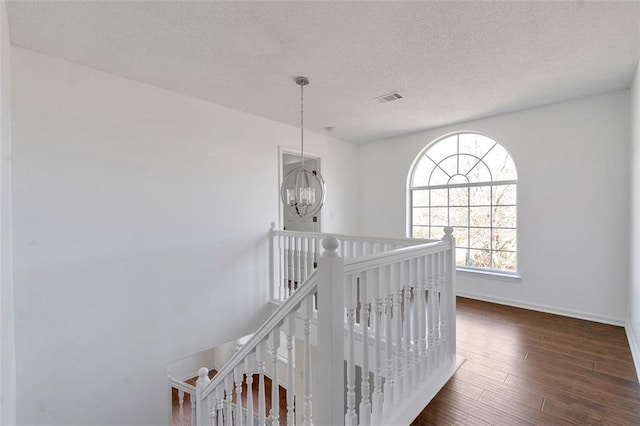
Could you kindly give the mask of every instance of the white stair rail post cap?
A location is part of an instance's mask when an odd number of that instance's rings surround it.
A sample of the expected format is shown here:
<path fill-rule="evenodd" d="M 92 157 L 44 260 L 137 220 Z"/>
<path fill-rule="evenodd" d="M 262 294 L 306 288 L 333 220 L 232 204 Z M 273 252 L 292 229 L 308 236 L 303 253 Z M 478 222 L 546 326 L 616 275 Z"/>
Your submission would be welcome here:
<path fill-rule="evenodd" d="M 324 250 L 323 256 L 330 257 L 337 257 L 337 253 L 336 251 L 339 246 L 339 242 L 337 238 L 331 235 L 329 235 L 322 239 L 322 246 Z"/>
<path fill-rule="evenodd" d="M 196 386 L 201 385 L 205 385 L 210 381 L 208 377 L 209 372 L 209 368 L 203 367 L 198 370 L 198 378 L 196 382 Z"/>
<path fill-rule="evenodd" d="M 453 229 L 454 231 L 453 227 L 447 226 L 445 227 L 444 228 L 444 235 L 443 239 L 451 239 L 452 237 Z"/>

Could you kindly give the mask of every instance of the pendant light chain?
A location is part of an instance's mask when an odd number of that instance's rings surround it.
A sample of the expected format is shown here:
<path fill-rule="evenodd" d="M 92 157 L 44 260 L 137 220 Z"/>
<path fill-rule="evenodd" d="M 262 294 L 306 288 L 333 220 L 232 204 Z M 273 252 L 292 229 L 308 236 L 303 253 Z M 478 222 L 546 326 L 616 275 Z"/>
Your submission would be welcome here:
<path fill-rule="evenodd" d="M 303 96 L 304 84 L 300 84 L 301 94 L 301 98 L 300 96 L 301 102 L 300 110 L 301 112 L 300 116 L 301 138 L 301 165 L 304 169 L 304 101 Z"/>

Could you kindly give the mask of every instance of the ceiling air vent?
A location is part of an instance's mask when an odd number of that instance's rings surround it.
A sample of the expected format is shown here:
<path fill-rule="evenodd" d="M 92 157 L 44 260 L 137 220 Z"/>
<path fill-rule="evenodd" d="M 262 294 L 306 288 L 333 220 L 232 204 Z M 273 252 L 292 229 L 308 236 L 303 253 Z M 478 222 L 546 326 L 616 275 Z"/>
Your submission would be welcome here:
<path fill-rule="evenodd" d="M 403 96 L 396 92 L 392 92 L 394 93 L 387 94 L 376 98 L 374 99 L 379 103 L 386 103 L 398 100 L 403 98 Z"/>

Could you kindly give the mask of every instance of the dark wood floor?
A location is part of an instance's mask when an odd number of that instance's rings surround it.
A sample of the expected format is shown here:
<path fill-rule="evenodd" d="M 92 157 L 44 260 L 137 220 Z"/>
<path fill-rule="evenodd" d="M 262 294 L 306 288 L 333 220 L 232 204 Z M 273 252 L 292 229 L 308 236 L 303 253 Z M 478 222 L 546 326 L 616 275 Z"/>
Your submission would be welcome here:
<path fill-rule="evenodd" d="M 640 425 L 640 390 L 624 328 L 466 299 L 458 297 L 457 320 L 457 352 L 467 359 L 450 381 L 415 421 L 413 425 L 526 425 L 591 424 Z"/>

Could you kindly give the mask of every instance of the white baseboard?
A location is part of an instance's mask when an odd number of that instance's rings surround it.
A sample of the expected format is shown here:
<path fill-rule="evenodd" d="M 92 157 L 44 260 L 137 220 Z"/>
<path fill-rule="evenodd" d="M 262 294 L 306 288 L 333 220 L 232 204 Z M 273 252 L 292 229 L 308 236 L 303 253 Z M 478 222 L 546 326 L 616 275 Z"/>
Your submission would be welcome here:
<path fill-rule="evenodd" d="M 595 314 L 579 311 L 570 310 L 551 306 L 525 302 L 512 299 L 489 296 L 485 295 L 461 290 L 457 290 L 456 294 L 459 296 L 504 305 L 533 310 L 548 313 L 597 322 L 618 326 L 625 327 L 626 323 L 624 319 L 611 317 Z"/>
<path fill-rule="evenodd" d="M 625 329 L 632 356 L 637 376 L 640 383 L 640 346 L 638 346 L 638 342 L 635 337 L 631 324 L 628 320 L 625 326 Z"/>

